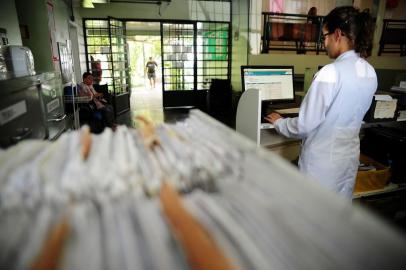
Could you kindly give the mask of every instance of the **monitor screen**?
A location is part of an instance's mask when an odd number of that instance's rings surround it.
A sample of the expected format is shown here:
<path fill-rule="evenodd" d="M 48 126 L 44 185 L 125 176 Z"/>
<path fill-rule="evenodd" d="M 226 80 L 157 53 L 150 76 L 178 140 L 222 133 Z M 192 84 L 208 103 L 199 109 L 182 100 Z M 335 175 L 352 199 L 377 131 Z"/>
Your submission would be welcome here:
<path fill-rule="evenodd" d="M 294 102 L 294 95 L 293 78 L 294 70 L 293 66 L 241 66 L 242 79 L 242 83 L 243 91 L 248 89 L 253 88 L 261 90 L 261 98 L 263 101 L 290 102 Z"/>

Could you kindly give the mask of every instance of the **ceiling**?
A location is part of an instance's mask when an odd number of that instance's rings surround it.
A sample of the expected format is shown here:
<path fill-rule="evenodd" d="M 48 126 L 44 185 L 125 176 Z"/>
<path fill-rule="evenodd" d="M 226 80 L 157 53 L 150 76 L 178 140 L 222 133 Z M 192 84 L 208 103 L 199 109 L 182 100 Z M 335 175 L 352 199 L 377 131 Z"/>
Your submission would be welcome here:
<path fill-rule="evenodd" d="M 160 23 L 158 22 L 143 22 L 127 21 L 126 26 L 126 30 L 144 31 L 160 31 Z"/>
<path fill-rule="evenodd" d="M 171 0 L 62 0 L 68 3 L 72 2 L 74 7 L 79 7 L 92 8 L 95 6 L 92 4 L 105 4 L 122 3 L 143 4 L 158 4 L 164 2 L 171 2 Z"/>

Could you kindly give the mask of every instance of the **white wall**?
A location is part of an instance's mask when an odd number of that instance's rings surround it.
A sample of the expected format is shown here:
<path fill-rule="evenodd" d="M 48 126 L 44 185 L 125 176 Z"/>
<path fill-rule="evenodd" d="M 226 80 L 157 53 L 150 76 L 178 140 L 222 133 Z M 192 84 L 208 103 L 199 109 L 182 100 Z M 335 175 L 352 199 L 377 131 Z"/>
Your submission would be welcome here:
<path fill-rule="evenodd" d="M 51 49 L 49 39 L 47 17 L 47 13 L 45 1 L 41 0 L 23 1 L 25 0 L 15 0 L 19 23 L 28 27 L 29 38 L 23 38 L 22 41 L 23 45 L 31 49 L 34 57 L 35 70 L 38 72 L 51 71 L 53 70 Z"/>
<path fill-rule="evenodd" d="M 305 68 L 314 68 L 317 70 L 318 65 L 325 65 L 332 62 L 333 60 L 328 58 L 328 56 L 320 54 L 321 55 L 307 55 L 285 54 L 272 51 L 268 54 L 254 55 L 250 55 L 249 59 L 249 63 L 253 65 L 293 65 L 295 68 L 295 74 L 304 74 Z M 406 62 L 403 57 L 393 56 L 373 56 L 366 59 L 376 68 L 381 69 L 402 69 L 406 70 Z"/>
<path fill-rule="evenodd" d="M 54 65 L 52 59 L 52 53 L 49 38 L 49 33 L 47 9 L 47 1 L 43 0 L 15 0 L 19 22 L 28 26 L 28 28 L 30 35 L 29 39 L 22 39 L 23 44 L 31 49 L 33 53 L 35 66 L 37 72 L 54 71 Z M 54 5 L 55 35 L 55 42 L 59 42 L 66 43 L 69 38 L 69 25 L 70 9 L 63 0 L 54 0 L 50 2 Z M 80 15 L 76 13 L 76 23 L 78 23 L 79 49 L 84 55 L 84 46 L 79 43 L 83 41 L 82 21 Z M 79 71 L 81 74 L 85 69 Z M 57 51 L 55 55 L 59 55 Z"/>
<path fill-rule="evenodd" d="M 80 66 L 80 74 L 83 74 L 83 72 L 87 71 L 86 61 L 85 46 L 84 36 L 83 29 L 83 21 L 78 9 L 74 9 L 75 22 L 74 22 L 77 26 L 78 42 Z M 79 81 L 81 81 L 81 77 L 80 75 Z"/>
<path fill-rule="evenodd" d="M 22 45 L 21 34 L 20 34 L 18 18 L 14 0 L 1 0 L 0 15 L 0 28 L 4 28 L 7 30 L 7 34 L 8 40 L 10 45 Z"/>

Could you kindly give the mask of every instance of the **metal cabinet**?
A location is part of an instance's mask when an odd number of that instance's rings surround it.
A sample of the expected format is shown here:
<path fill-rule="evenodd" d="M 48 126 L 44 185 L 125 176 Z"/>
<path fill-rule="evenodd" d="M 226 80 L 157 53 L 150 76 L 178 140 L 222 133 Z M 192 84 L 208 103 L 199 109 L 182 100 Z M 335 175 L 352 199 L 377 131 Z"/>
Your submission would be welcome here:
<path fill-rule="evenodd" d="M 66 116 L 64 107 L 63 94 L 61 75 L 57 72 L 48 72 L 36 76 L 38 77 L 40 96 L 47 129 L 47 135 L 48 139 L 53 140 L 57 138 L 65 131 L 66 125 Z"/>
<path fill-rule="evenodd" d="M 43 113 L 42 108 L 39 89 L 40 87 L 40 83 L 37 76 L 28 76 L 1 81 L 0 82 L 0 147 L 7 147 L 24 139 L 45 139 L 47 136 L 47 130 Z"/>
<path fill-rule="evenodd" d="M 4 148 L 25 139 L 48 139 L 53 140 L 59 137 L 66 129 L 66 118 L 63 99 L 61 78 L 59 72 L 49 72 L 36 75 L 23 77 L 0 81 L 0 147 Z"/>

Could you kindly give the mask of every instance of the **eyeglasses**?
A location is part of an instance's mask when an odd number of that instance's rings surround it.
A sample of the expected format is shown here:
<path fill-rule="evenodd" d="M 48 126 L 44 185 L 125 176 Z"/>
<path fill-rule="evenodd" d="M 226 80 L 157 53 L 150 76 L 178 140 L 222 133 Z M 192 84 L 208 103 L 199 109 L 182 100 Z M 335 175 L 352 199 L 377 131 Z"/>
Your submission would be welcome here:
<path fill-rule="evenodd" d="M 320 40 L 322 42 L 324 42 L 326 37 L 327 36 L 335 32 L 327 32 L 329 33 L 322 34 Z"/>

